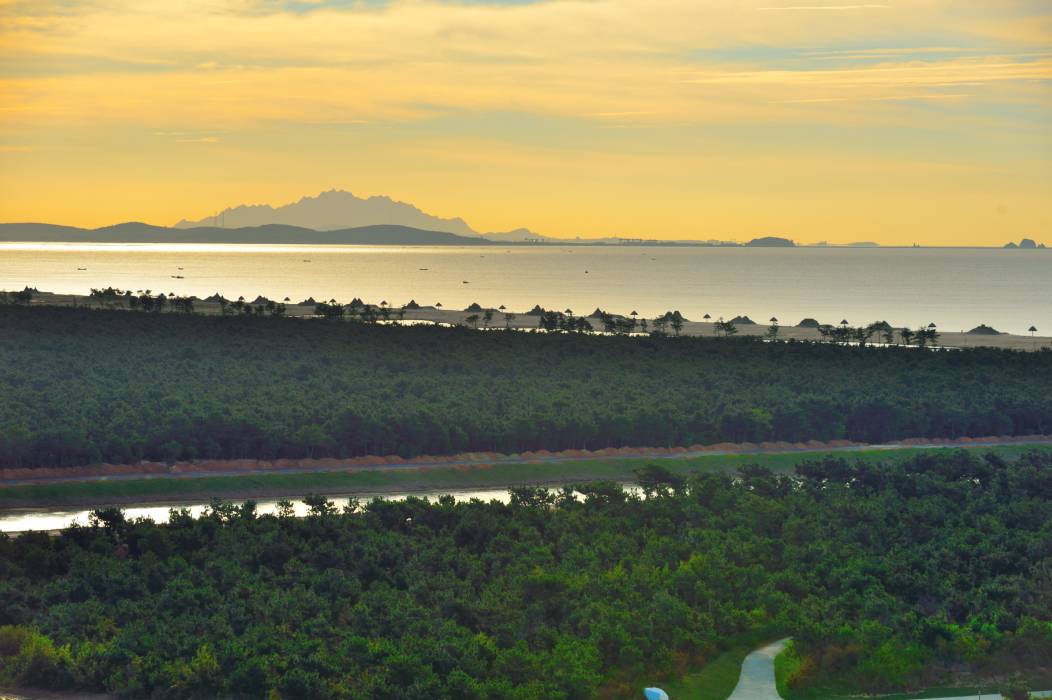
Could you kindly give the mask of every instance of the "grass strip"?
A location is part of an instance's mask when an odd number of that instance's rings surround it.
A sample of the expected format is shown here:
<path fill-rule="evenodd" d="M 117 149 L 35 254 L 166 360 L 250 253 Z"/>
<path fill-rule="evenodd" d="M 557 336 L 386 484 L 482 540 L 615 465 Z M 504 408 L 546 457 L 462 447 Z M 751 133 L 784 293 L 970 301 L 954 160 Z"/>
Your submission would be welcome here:
<path fill-rule="evenodd" d="M 733 691 L 739 679 L 744 658 L 753 650 L 753 646 L 738 646 L 721 653 L 700 669 L 689 673 L 678 679 L 659 682 L 654 684 L 667 692 L 671 698 L 689 698 L 693 700 L 726 700 Z"/>
<path fill-rule="evenodd" d="M 802 659 L 796 652 L 791 641 L 786 647 L 774 660 L 776 685 L 779 695 L 786 700 L 927 700 L 937 698 L 977 698 L 981 695 L 999 694 L 1004 688 L 987 682 L 969 686 L 950 686 L 929 688 L 923 691 L 878 695 L 868 694 L 864 696 L 846 691 L 843 686 L 821 685 L 794 690 L 789 687 L 788 680 L 795 674 L 802 664 Z M 1052 687 L 1052 677 L 1040 672 L 1028 680 L 1029 687 L 1038 689 Z"/>
<path fill-rule="evenodd" d="M 923 451 L 962 449 L 958 447 L 861 450 L 692 456 L 679 458 L 642 458 L 415 468 L 364 469 L 355 471 L 305 472 L 222 476 L 162 477 L 10 486 L 0 488 L 0 508 L 64 505 L 197 500 L 218 497 L 294 496 L 309 493 L 334 494 L 403 491 L 462 490 L 476 488 L 495 488 L 524 484 L 548 484 L 603 480 L 632 480 L 635 469 L 655 462 L 676 473 L 732 471 L 745 464 L 758 464 L 778 473 L 791 473 L 799 463 L 826 457 L 838 457 L 870 463 L 906 459 Z M 1010 460 L 1030 450 L 1052 451 L 1052 446 L 1000 445 L 978 448 Z"/>

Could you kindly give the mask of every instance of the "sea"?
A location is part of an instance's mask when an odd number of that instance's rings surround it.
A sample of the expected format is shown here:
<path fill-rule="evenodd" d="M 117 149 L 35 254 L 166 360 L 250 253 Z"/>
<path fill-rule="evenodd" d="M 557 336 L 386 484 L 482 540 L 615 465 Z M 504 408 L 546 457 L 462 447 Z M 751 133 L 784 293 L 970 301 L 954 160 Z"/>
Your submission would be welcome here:
<path fill-rule="evenodd" d="M 879 320 L 915 327 L 934 323 L 943 332 L 965 331 L 983 323 L 1005 332 L 1025 335 L 1033 325 L 1042 336 L 1052 334 L 1052 251 L 961 248 L 733 248 L 632 246 L 499 246 L 485 247 L 419 246 L 356 246 L 0 243 L 0 290 L 19 290 L 27 286 L 50 292 L 87 294 L 91 288 L 108 287 L 204 297 L 218 292 L 228 298 L 314 299 L 347 302 L 354 298 L 398 307 L 409 302 L 459 310 L 473 303 L 523 312 L 536 305 L 586 315 L 595 309 L 650 317 L 675 309 L 691 320 L 746 315 L 761 324 L 776 317 L 782 325 L 793 325 L 806 317 L 833 324 L 846 320 L 855 326 Z"/>

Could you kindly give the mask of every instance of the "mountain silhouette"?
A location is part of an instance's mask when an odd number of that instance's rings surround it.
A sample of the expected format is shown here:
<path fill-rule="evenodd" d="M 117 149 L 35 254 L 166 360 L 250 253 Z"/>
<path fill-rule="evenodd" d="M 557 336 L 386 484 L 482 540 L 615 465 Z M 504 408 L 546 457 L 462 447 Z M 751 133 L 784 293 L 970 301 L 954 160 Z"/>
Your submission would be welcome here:
<path fill-rule="evenodd" d="M 269 205 L 242 205 L 226 209 L 216 215 L 193 221 L 184 219 L 175 224 L 175 228 L 183 229 L 205 227 L 240 228 L 282 224 L 320 231 L 336 230 L 378 225 L 396 225 L 431 231 L 447 232 L 463 236 L 479 235 L 461 218 L 441 218 L 426 213 L 411 204 L 397 201 L 385 196 L 360 198 L 349 192 L 334 189 L 312 197 L 303 197 L 299 201 L 275 208 Z"/>
<path fill-rule="evenodd" d="M 233 228 L 221 228 L 209 226 L 186 228 L 170 228 L 154 226 L 138 222 L 129 222 L 95 229 L 38 223 L 16 223 L 0 224 L 0 241 L 123 243 L 228 243 L 384 245 L 493 245 L 490 241 L 474 236 L 461 236 L 445 231 L 424 230 L 401 225 L 375 225 L 320 231 L 302 227 L 279 224 Z"/>

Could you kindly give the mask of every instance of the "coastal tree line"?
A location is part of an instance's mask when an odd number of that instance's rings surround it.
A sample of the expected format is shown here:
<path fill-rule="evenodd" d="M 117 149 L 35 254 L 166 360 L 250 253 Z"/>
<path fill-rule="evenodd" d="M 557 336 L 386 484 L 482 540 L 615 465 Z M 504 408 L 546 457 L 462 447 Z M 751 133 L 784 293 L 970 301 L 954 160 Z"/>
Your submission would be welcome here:
<path fill-rule="evenodd" d="M 104 308 L 151 312 L 176 312 L 193 313 L 200 308 L 195 303 L 203 301 L 218 304 L 221 316 L 286 316 L 289 297 L 280 302 L 260 296 L 250 302 L 242 296 L 232 301 L 217 293 L 203 300 L 193 296 L 182 296 L 149 290 L 123 290 L 111 287 L 91 288 L 88 299 Z M 571 309 L 561 311 L 545 309 L 538 305 L 524 315 L 537 317 L 537 328 L 546 332 L 591 334 L 599 332 L 616 335 L 648 335 L 652 337 L 679 336 L 688 320 L 676 309 L 647 320 L 634 311 L 627 315 L 613 314 L 598 308 L 589 316 L 575 316 Z M 818 342 L 863 345 L 878 341 L 886 345 L 898 344 L 923 348 L 937 345 L 940 335 L 934 323 L 913 330 L 908 327 L 894 328 L 886 320 L 853 327 L 846 319 L 837 324 L 820 324 L 812 319 L 804 319 L 799 327 L 814 328 L 820 337 Z M 421 308 L 415 301 L 396 307 L 385 301 L 371 305 L 357 298 L 346 304 L 334 300 L 318 301 L 311 298 L 299 303 L 313 309 L 312 316 L 329 320 L 359 322 L 370 324 L 404 322 L 407 312 Z M 433 321 L 434 325 L 459 325 L 477 330 L 493 328 L 498 310 L 474 303 L 464 310 L 472 313 L 454 322 Z M 732 337 L 738 334 L 740 324 L 757 325 L 747 317 L 726 320 L 722 317 L 714 320 L 705 313 L 704 322 L 711 323 L 714 337 Z M 27 287 L 19 292 L 0 292 L 0 304 L 28 305 L 39 291 Z M 513 324 L 519 315 L 509 311 L 503 305 L 498 308 L 506 330 L 522 330 Z M 772 318 L 763 339 L 772 342 L 779 341 L 782 327 L 776 318 Z M 983 334 L 999 334 L 982 324 L 971 332 Z M 1032 325 L 1027 331 L 1033 336 L 1038 329 Z"/>
<path fill-rule="evenodd" d="M 564 699 L 636 697 L 644 685 L 698 668 L 728 647 L 795 637 L 786 683 L 793 694 L 823 689 L 837 695 L 866 695 L 982 682 L 999 684 L 1021 673 L 1033 688 L 1052 665 L 1052 454 L 1034 451 L 1014 461 L 960 451 L 876 464 L 830 459 L 802 464 L 794 478 L 753 466 L 731 475 L 704 472 L 685 479 L 654 465 L 639 472 L 646 498 L 605 482 L 562 489 L 514 488 L 509 503 L 452 500 L 352 503 L 341 512 L 323 497 L 309 497 L 310 516 L 258 515 L 253 505 L 217 502 L 198 520 L 176 509 L 168 525 L 129 520 L 118 508 L 96 510 L 91 526 L 0 539 L 0 684 L 111 692 L 127 698 L 247 698 Z"/>
<path fill-rule="evenodd" d="M 685 446 L 726 442 L 849 440 L 872 443 L 915 437 L 939 438 L 1052 434 L 1052 355 L 988 349 L 918 353 L 897 348 L 760 342 L 755 338 L 641 338 L 472 331 L 468 329 L 317 322 L 289 323 L 273 317 L 148 314 L 51 307 L 0 306 L 0 466 L 27 467 L 165 460 L 443 454 L 472 451 L 517 452 L 631 446 Z"/>

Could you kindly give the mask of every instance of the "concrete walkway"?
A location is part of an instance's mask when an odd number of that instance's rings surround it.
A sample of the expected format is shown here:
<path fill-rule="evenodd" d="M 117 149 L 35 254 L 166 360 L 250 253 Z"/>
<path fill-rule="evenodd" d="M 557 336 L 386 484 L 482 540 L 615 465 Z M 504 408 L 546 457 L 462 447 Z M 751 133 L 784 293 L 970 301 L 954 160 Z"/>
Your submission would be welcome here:
<path fill-rule="evenodd" d="M 781 700 L 776 687 L 774 669 L 774 659 L 785 648 L 789 638 L 778 641 L 748 654 L 743 662 L 738 684 L 727 700 Z M 932 698 L 928 700 L 1004 700 L 1000 694 L 984 694 L 982 695 L 958 696 L 942 698 Z M 1038 691 L 1030 693 L 1033 698 L 1052 698 L 1052 691 Z"/>
<path fill-rule="evenodd" d="M 774 669 L 774 659 L 786 646 L 788 639 L 783 639 L 748 654 L 744 659 L 738 683 L 728 700 L 781 700 L 776 688 Z"/>

